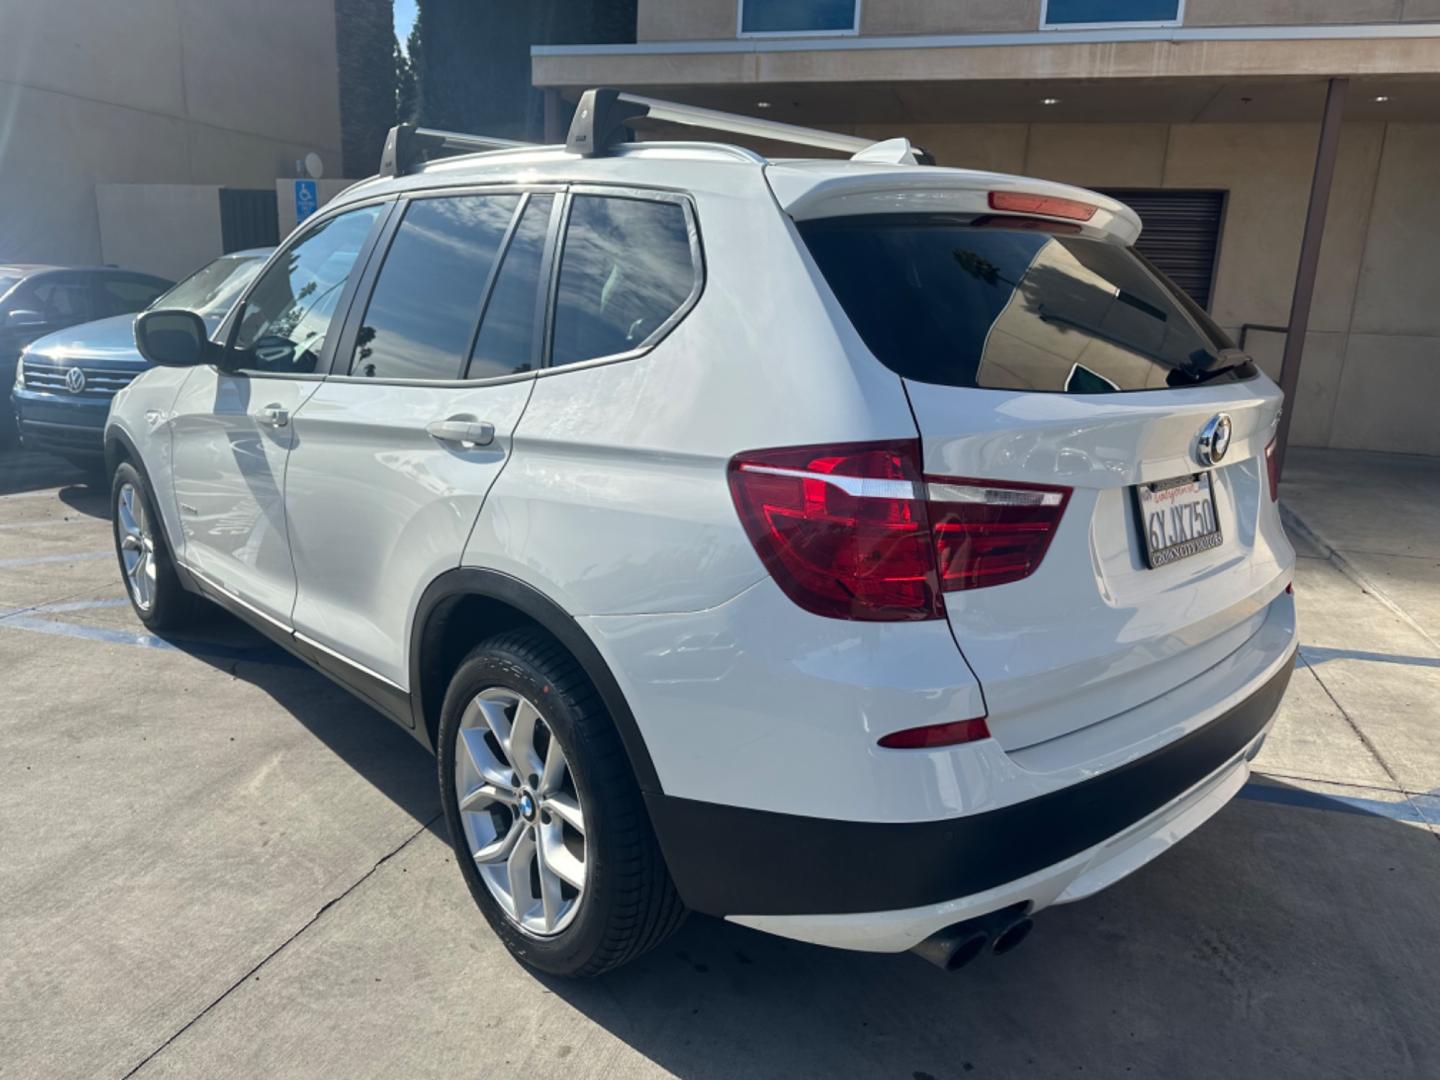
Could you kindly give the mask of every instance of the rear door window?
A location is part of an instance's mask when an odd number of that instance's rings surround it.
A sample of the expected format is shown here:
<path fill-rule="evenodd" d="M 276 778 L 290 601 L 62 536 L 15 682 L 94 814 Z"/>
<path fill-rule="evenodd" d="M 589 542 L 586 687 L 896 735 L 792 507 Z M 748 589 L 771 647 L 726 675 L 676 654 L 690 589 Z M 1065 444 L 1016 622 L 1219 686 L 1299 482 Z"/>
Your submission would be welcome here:
<path fill-rule="evenodd" d="M 542 288 L 541 271 L 554 195 L 532 195 L 528 199 L 507 248 L 491 294 L 486 302 L 484 315 L 468 365 L 467 378 L 474 379 L 502 376 L 533 370 L 538 364 Z"/>
<path fill-rule="evenodd" d="M 798 228 L 833 292 L 866 345 L 891 370 L 916 381 L 950 386 L 1074 393 L 1135 391 L 1251 377 L 1255 370 L 1211 321 L 1150 266 L 1123 247 L 1049 228 L 1016 227 L 1011 220 L 993 218 L 976 223 L 942 216 L 879 215 L 801 222 Z"/>
<path fill-rule="evenodd" d="M 573 200 L 562 253 L 554 326 L 551 364 L 557 366 L 631 351 L 646 344 L 688 300 L 694 290 L 698 273 L 691 247 L 688 223 L 682 205 L 672 201 L 578 194 Z"/>
<path fill-rule="evenodd" d="M 520 199 L 518 195 L 428 198 L 412 201 L 390 245 L 357 336 L 350 374 L 364 377 L 394 379 L 457 379 L 469 351 L 495 261 Z"/>

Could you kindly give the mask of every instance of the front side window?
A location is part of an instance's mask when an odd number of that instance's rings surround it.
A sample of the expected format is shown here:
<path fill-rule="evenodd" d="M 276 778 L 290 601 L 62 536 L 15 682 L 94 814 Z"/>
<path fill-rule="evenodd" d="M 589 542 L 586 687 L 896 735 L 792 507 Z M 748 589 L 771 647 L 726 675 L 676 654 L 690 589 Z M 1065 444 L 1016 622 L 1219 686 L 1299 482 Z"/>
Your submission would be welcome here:
<path fill-rule="evenodd" d="M 854 33 L 858 31 L 859 11 L 859 0 L 741 0 L 740 17 L 740 30 L 741 34 L 808 33 Z"/>
<path fill-rule="evenodd" d="M 320 224 L 269 266 L 246 299 L 232 342 L 231 367 L 258 372 L 315 373 L 324 343 L 350 273 L 384 207 L 371 205 L 337 215 Z"/>
<path fill-rule="evenodd" d="M 372 294 L 356 342 L 350 374 L 370 378 L 423 379 L 458 379 L 475 331 L 491 271 L 520 199 L 519 195 L 430 198 L 412 201 L 391 243 Z"/>
<path fill-rule="evenodd" d="M 533 195 L 527 202 L 506 251 L 485 311 L 467 369 L 467 378 L 474 379 L 503 376 L 533 370 L 538 361 L 539 319 L 541 299 L 541 269 L 554 195 Z"/>
<path fill-rule="evenodd" d="M 1046 0 L 1042 16 L 1042 28 L 1060 28 L 1105 25 L 1178 25 L 1181 21 L 1183 0 Z"/>
<path fill-rule="evenodd" d="M 685 304 L 694 289 L 697 275 L 685 212 L 676 202 L 580 194 L 573 199 L 562 254 L 554 324 L 552 364 L 557 366 L 627 352 L 642 346 Z"/>
<path fill-rule="evenodd" d="M 911 380 L 950 386 L 1069 393 L 1100 393 L 1154 389 L 1249 378 L 1255 369 L 1208 318 L 1130 250 L 1108 242 L 1042 228 L 1024 229 L 1003 218 L 976 223 L 938 215 L 878 215 L 802 222 L 799 230 L 831 289 L 870 351 L 890 369 Z"/>
<path fill-rule="evenodd" d="M 48 275 L 38 280 L 15 307 L 30 308 L 39 312 L 46 324 L 62 327 L 91 319 L 89 291 L 84 280 L 72 274 Z"/>

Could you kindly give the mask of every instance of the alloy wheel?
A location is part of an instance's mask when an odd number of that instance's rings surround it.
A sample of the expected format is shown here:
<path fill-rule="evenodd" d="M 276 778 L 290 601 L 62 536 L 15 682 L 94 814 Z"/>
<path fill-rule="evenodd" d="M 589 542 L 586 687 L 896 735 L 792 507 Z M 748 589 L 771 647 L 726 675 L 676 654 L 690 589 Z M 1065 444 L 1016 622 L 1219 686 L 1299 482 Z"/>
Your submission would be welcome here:
<path fill-rule="evenodd" d="M 149 516 L 146 512 L 143 498 L 132 484 L 127 483 L 121 486 L 117 503 L 117 518 L 120 528 L 120 542 L 121 556 L 131 598 L 142 612 L 148 613 L 153 606 L 157 585 L 157 574 L 154 537 Z"/>
<path fill-rule="evenodd" d="M 467 845 L 482 880 L 508 918 L 523 931 L 540 937 L 557 935 L 573 921 L 584 898 L 586 883 L 585 819 L 565 752 L 538 708 L 519 692 L 494 686 L 473 697 L 460 719 L 455 758 L 456 795 Z"/>

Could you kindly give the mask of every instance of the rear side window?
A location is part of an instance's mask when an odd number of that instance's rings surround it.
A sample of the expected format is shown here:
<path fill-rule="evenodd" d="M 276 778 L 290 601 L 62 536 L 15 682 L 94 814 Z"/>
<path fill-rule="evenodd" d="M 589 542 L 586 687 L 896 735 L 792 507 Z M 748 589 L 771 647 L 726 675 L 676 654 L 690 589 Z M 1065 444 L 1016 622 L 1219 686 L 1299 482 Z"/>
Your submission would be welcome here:
<path fill-rule="evenodd" d="M 457 379 L 469 350 L 492 269 L 519 200 L 518 195 L 429 198 L 412 201 L 390 245 L 357 336 L 350 374 L 364 377 L 392 379 Z"/>
<path fill-rule="evenodd" d="M 799 230 L 836 297 L 870 350 L 891 370 L 916 381 L 951 386 L 1075 393 L 1136 391 L 1252 377 L 1254 369 L 1199 309 L 1131 251 L 1112 244 L 1044 228 L 1012 228 L 1006 220 L 989 219 L 996 227 L 940 216 L 876 216 L 800 222 Z"/>
<path fill-rule="evenodd" d="M 646 343 L 685 304 L 696 287 L 697 275 L 684 208 L 676 202 L 581 194 L 573 199 L 562 253 L 554 325 L 551 364 L 557 366 L 631 351 Z"/>
<path fill-rule="evenodd" d="M 502 376 L 531 370 L 536 366 L 541 293 L 540 280 L 545 244 L 554 195 L 532 195 L 527 202 L 506 251 L 492 292 L 485 306 L 484 316 L 468 366 L 467 378 L 474 379 Z"/>

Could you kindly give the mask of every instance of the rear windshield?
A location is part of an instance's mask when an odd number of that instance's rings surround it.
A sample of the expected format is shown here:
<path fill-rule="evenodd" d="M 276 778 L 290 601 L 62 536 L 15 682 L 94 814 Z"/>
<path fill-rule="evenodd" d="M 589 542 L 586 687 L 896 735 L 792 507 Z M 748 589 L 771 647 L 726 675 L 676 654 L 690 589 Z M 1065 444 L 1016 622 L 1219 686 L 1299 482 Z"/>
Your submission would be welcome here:
<path fill-rule="evenodd" d="M 942 216 L 878 215 L 802 222 L 797 226 L 826 280 L 868 348 L 892 370 L 909 379 L 950 386 L 1074 393 L 1134 391 L 1252 378 L 1255 369 L 1204 312 L 1132 250 L 1047 227 L 1016 227 L 1015 219 L 965 220 Z"/>

